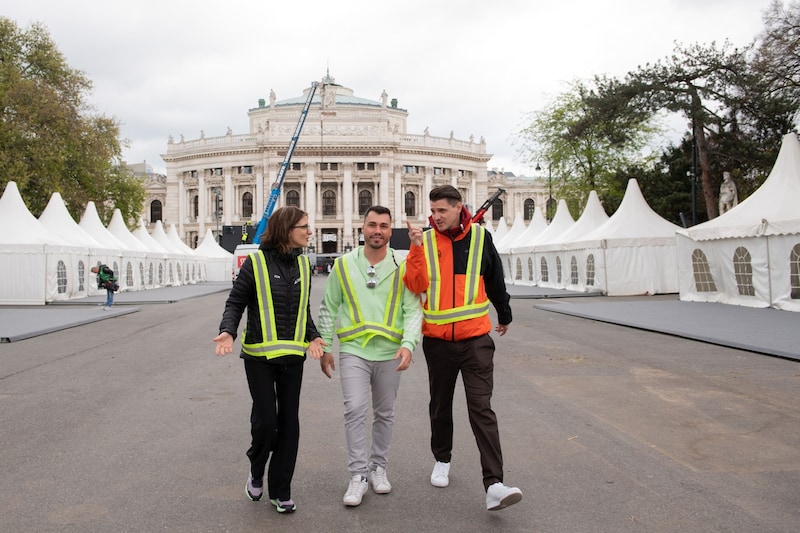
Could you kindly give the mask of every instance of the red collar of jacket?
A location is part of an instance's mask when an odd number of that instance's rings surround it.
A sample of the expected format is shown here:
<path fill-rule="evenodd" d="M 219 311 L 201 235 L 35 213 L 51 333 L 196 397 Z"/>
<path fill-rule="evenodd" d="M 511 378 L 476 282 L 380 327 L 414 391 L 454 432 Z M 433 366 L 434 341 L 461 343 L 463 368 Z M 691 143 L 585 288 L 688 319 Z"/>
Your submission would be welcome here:
<path fill-rule="evenodd" d="M 429 224 L 435 231 L 455 240 L 462 238 L 469 232 L 472 220 L 472 216 L 469 212 L 466 207 L 462 207 L 461 214 L 460 223 L 456 226 L 443 231 L 438 230 L 433 219 L 433 215 L 429 216 Z"/>

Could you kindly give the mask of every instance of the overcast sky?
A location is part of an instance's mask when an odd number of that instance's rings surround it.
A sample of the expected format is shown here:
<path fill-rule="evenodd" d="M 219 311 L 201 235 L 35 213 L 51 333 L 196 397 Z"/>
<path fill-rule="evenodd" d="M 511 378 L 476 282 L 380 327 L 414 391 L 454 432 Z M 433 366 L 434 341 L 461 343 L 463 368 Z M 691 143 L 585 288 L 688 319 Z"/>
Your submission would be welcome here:
<path fill-rule="evenodd" d="M 94 85 L 89 101 L 100 113 L 117 119 L 130 146 L 123 153 L 127 163 L 146 162 L 163 171 L 168 136 L 197 139 L 202 129 L 207 137 L 224 135 L 230 126 L 235 134 L 248 133 L 247 111 L 274 90 L 278 100 L 300 96 L 313 80 L 320 80 L 328 69 L 337 83 L 354 90 L 354 95 L 378 101 L 383 90 L 409 112 L 408 133 L 421 134 L 427 126 L 431 135 L 463 139 L 484 137 L 493 158 L 488 165 L 526 175 L 535 174 L 528 164 L 518 158 L 514 139 L 527 113 L 541 109 L 573 79 L 590 79 L 595 74 L 623 75 L 639 65 L 669 56 L 676 42 L 686 44 L 728 41 L 737 47 L 749 44 L 763 28 L 762 13 L 770 0 L 562 0 L 545 3 L 535 0 L 496 0 L 489 2 L 454 0 L 355 1 L 149 0 L 83 0 L 77 3 L 60 0 L 21 0 L 6 3 L 0 13 L 24 27 L 35 21 L 43 23 L 71 67 L 83 70 Z"/>

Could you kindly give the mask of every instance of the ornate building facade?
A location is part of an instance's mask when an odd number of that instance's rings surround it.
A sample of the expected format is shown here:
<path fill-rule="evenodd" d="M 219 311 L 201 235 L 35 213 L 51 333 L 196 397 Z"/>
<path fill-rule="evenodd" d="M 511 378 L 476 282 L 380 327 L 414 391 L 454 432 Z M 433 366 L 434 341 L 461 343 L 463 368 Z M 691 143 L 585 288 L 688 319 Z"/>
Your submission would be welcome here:
<path fill-rule="evenodd" d="M 509 173 L 487 170 L 489 155 L 483 138 L 456 139 L 452 133 L 449 137 L 434 137 L 426 129 L 421 135 L 407 133 L 408 113 L 384 92 L 377 101 L 361 98 L 328 76 L 319 84 L 285 177 L 278 205 L 293 205 L 307 211 L 314 234 L 310 243 L 321 253 L 340 253 L 362 242 L 360 234 L 362 215 L 370 205 L 379 204 L 392 209 L 394 228 L 404 228 L 407 220 L 423 226 L 427 223 L 429 190 L 445 183 L 457 187 L 473 210 L 499 187 L 508 189 L 502 203 L 490 213 L 495 221 L 503 216 L 510 224 L 518 212 L 532 215 L 532 205 L 544 205 L 546 190 L 539 180 L 517 178 Z M 201 137 L 193 140 L 170 138 L 164 155 L 166 178 L 148 180 L 145 219 L 150 225 L 160 219 L 165 224 L 175 224 L 184 241 L 193 248 L 210 227 L 215 235 L 225 226 L 257 225 L 294 133 L 310 88 L 301 96 L 278 101 L 272 91 L 268 102 L 260 99 L 258 107 L 248 110 L 250 133 L 234 135 L 230 130 L 222 137 Z"/>

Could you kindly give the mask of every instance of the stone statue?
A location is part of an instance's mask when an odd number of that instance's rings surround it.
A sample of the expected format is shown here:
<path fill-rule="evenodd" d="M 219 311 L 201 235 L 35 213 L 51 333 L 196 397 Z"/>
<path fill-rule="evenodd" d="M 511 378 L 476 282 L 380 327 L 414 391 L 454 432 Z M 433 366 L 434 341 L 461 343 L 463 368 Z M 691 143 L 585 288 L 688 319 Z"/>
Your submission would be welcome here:
<path fill-rule="evenodd" d="M 719 213 L 720 215 L 728 211 L 738 204 L 738 197 L 736 185 L 729 172 L 725 171 L 723 174 L 723 181 L 720 187 L 719 200 Z"/>
<path fill-rule="evenodd" d="M 275 93 L 273 89 L 271 89 L 269 98 L 270 100 L 270 106 L 273 107 L 274 107 L 276 101 L 276 97 Z"/>
<path fill-rule="evenodd" d="M 381 95 L 381 104 L 383 108 L 386 108 L 387 106 L 388 95 L 384 89 Z"/>

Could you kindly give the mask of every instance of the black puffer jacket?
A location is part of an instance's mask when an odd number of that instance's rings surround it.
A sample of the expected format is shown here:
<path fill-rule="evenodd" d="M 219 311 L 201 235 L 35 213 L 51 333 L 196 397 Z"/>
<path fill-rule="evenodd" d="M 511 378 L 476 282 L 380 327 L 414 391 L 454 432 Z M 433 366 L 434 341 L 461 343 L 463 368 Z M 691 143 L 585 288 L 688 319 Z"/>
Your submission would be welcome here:
<path fill-rule="evenodd" d="M 289 340 L 294 339 L 294 331 L 299 311 L 307 313 L 306 340 L 309 342 L 321 336 L 318 332 L 310 314 L 310 302 L 304 310 L 299 310 L 301 292 L 300 287 L 300 272 L 297 260 L 299 249 L 288 254 L 282 254 L 274 250 L 262 248 L 258 251 L 264 254 L 270 278 L 273 308 L 264 310 L 274 317 L 278 339 Z M 262 342 L 261 327 L 258 308 L 257 295 L 253 264 L 249 256 L 243 264 L 227 300 L 222 320 L 219 327 L 220 332 L 229 332 L 235 339 L 243 312 L 247 307 L 248 313 L 245 341 L 249 343 Z M 305 357 L 295 356 L 287 356 L 268 360 L 262 357 L 253 357 L 242 352 L 240 357 L 253 360 L 283 363 L 293 360 L 302 361 Z"/>

